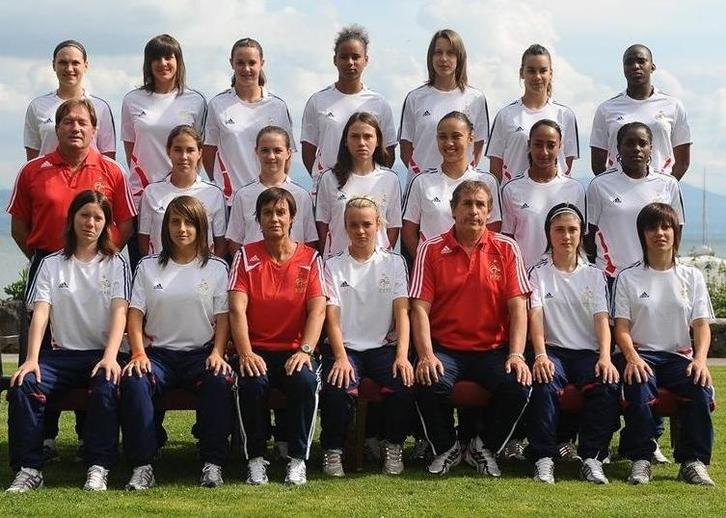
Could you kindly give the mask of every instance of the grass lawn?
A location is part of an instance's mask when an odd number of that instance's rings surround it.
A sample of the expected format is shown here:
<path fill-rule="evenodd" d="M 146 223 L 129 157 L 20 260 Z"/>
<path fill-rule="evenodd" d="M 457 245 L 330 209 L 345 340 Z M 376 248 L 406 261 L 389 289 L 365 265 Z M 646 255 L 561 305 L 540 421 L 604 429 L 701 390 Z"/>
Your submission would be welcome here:
<path fill-rule="evenodd" d="M 713 488 L 694 487 L 676 481 L 677 467 L 673 465 L 654 467 L 654 481 L 650 485 L 634 487 L 623 482 L 629 471 L 629 462 L 617 462 L 605 467 L 611 485 L 596 486 L 577 481 L 577 466 L 564 464 L 556 466 L 557 485 L 548 486 L 532 481 L 529 465 L 519 462 L 502 464 L 504 475 L 501 479 L 483 478 L 464 465 L 459 467 L 446 477 L 438 478 L 426 474 L 422 466 L 410 464 L 400 478 L 383 477 L 373 465 L 365 473 L 349 475 L 340 481 L 321 477 L 319 450 L 315 450 L 308 464 L 308 484 L 297 489 L 283 486 L 284 465 L 274 463 L 269 470 L 271 483 L 263 488 L 244 485 L 240 462 L 231 463 L 225 470 L 225 487 L 212 490 L 197 487 L 199 472 L 194 443 L 189 432 L 194 417 L 192 412 L 170 412 L 164 422 L 171 438 L 155 468 L 158 487 L 142 493 L 127 493 L 122 489 L 131 471 L 123 462 L 112 471 L 109 491 L 103 494 L 89 494 L 80 490 L 85 478 L 85 468 L 72 461 L 75 445 L 72 413 L 63 413 L 59 443 L 62 460 L 51 464 L 44 471 L 46 487 L 34 493 L 21 495 L 0 494 L 0 516 L 106 516 L 156 513 L 173 516 L 223 515 L 308 516 L 465 516 L 541 515 L 546 516 L 726 516 L 726 445 L 718 432 L 726 429 L 726 414 L 720 408 L 714 415 L 716 434 L 714 461 L 709 472 L 719 486 Z M 7 431 L 4 425 L 0 430 L 0 485 L 7 486 L 12 477 L 7 461 Z M 714 367 L 717 392 L 726 393 L 726 367 Z M 0 402 L 0 419 L 4 423 L 7 417 L 7 401 Z M 667 434 L 661 442 L 665 453 L 671 454 Z"/>

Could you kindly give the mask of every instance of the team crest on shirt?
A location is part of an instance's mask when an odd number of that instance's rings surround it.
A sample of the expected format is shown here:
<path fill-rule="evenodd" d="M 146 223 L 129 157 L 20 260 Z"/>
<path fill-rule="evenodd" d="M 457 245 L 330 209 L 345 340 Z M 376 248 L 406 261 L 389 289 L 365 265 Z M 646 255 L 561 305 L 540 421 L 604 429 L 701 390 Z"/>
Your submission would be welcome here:
<path fill-rule="evenodd" d="M 105 276 L 104 276 L 99 280 L 98 287 L 100 292 L 104 295 L 109 295 L 111 290 L 111 281 Z"/>
<path fill-rule="evenodd" d="M 390 277 L 384 273 L 378 282 L 379 293 L 383 294 L 387 293 L 391 293 L 392 289 L 392 283 Z"/>
<path fill-rule="evenodd" d="M 194 114 L 192 111 L 188 110 L 183 110 L 179 111 L 179 119 L 185 122 L 186 124 L 193 125 L 194 121 Z"/>
<path fill-rule="evenodd" d="M 298 270 L 298 274 L 294 284 L 296 293 L 304 293 L 306 289 L 307 285 L 308 277 L 309 270 L 305 268 L 301 267 Z"/>
<path fill-rule="evenodd" d="M 200 296 L 204 297 L 208 296 L 209 292 L 209 284 L 205 281 L 207 280 L 202 280 L 197 286 L 198 291 L 200 295 Z"/>
<path fill-rule="evenodd" d="M 581 301 L 584 307 L 586 307 L 591 313 L 592 307 L 594 303 L 594 294 L 591 288 L 588 285 L 583 291 L 581 297 Z"/>
<path fill-rule="evenodd" d="M 103 184 L 102 179 L 97 179 L 94 184 L 94 190 L 99 191 L 103 191 L 105 187 L 104 182 Z"/>
<path fill-rule="evenodd" d="M 683 282 L 681 282 L 681 284 L 679 292 L 679 296 L 683 304 L 688 304 L 690 299 L 689 295 L 689 291 L 687 285 Z"/>
<path fill-rule="evenodd" d="M 660 110 L 654 117 L 655 120 L 660 123 L 664 123 L 667 117 L 663 110 Z"/>
<path fill-rule="evenodd" d="M 495 281 L 500 281 L 502 278 L 502 266 L 498 262 L 494 261 L 489 265 L 490 278 Z"/>

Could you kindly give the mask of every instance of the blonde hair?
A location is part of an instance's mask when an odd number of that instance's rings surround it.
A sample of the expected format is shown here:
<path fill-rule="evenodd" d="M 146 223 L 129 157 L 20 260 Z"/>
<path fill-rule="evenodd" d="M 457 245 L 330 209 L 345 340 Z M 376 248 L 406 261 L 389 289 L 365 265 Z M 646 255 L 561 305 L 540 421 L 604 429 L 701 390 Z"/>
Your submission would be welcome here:
<path fill-rule="evenodd" d="M 368 195 L 356 195 L 356 196 L 348 200 L 345 206 L 344 213 L 344 223 L 347 223 L 346 217 L 350 209 L 360 209 L 371 208 L 375 211 L 377 220 L 381 226 L 386 227 L 387 223 L 382 214 L 378 202 L 372 197 Z"/>

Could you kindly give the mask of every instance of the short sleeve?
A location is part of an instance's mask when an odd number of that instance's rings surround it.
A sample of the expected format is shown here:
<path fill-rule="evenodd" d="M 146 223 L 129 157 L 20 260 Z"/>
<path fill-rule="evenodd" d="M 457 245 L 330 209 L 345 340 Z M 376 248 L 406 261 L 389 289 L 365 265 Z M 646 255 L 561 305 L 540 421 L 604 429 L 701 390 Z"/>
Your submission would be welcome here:
<path fill-rule="evenodd" d="M 422 175 L 420 174 L 415 176 L 410 185 L 406 197 L 403 210 L 403 219 L 416 224 L 420 224 L 421 218 L 421 179 Z"/>
<path fill-rule="evenodd" d="M 485 95 L 482 93 L 481 95 L 476 97 L 471 109 L 472 115 L 472 122 L 474 126 L 474 133 L 473 131 L 474 142 L 478 142 L 487 141 L 489 137 L 489 117 L 487 101 Z"/>
<path fill-rule="evenodd" d="M 134 124 L 132 117 L 129 96 L 133 92 L 129 92 L 124 98 L 122 102 L 121 121 L 121 137 L 122 141 L 134 143 L 136 139 Z"/>
<path fill-rule="evenodd" d="M 618 318 L 631 320 L 631 304 L 629 296 L 627 283 L 622 274 L 617 277 L 613 287 L 612 306 L 611 310 L 612 318 L 616 319 Z"/>
<path fill-rule="evenodd" d="M 402 224 L 401 207 L 401 190 L 397 175 L 394 172 L 395 178 L 391 183 L 391 187 L 390 198 L 387 205 L 385 218 L 386 218 L 388 224 L 388 228 L 400 228 Z"/>
<path fill-rule="evenodd" d="M 137 309 L 145 314 L 147 310 L 145 288 L 147 274 L 146 273 L 146 263 L 150 260 L 155 260 L 153 259 L 149 259 L 138 264 L 134 276 L 129 307 Z"/>
<path fill-rule="evenodd" d="M 152 209 L 149 197 L 149 190 L 148 188 L 142 193 L 138 222 L 138 234 L 151 235 L 152 222 L 153 218 Z"/>
<path fill-rule="evenodd" d="M 435 290 L 435 275 L 433 267 L 433 256 L 431 252 L 431 245 L 429 241 L 425 241 L 418 249 L 414 265 L 413 274 L 411 280 L 409 292 L 410 297 L 414 299 L 419 299 L 429 303 L 433 301 Z"/>
<path fill-rule="evenodd" d="M 399 141 L 404 140 L 415 144 L 415 109 L 412 98 L 413 91 L 408 93 L 404 101 L 401 116 L 401 124 L 399 130 L 398 139 Z"/>
<path fill-rule="evenodd" d="M 506 137 L 505 133 L 506 129 L 501 120 L 503 116 L 503 111 L 500 110 L 495 117 L 491 130 L 486 150 L 486 156 L 490 158 L 494 157 L 499 158 L 503 158 L 505 149 Z"/>
<path fill-rule="evenodd" d="M 316 221 L 327 224 L 330 223 L 332 215 L 332 204 L 334 203 L 335 191 L 333 184 L 336 180 L 332 170 L 327 170 L 320 178 L 316 198 L 316 213 L 315 217 Z"/>
<path fill-rule="evenodd" d="M 601 204 L 602 200 L 596 185 L 592 180 L 588 187 L 586 197 L 586 217 L 588 225 L 598 227 L 600 219 L 602 208 Z"/>
<path fill-rule="evenodd" d="M 26 301 L 29 310 L 32 309 L 33 305 L 38 302 L 45 302 L 52 305 L 53 301 L 52 296 L 52 284 L 50 267 L 48 259 L 43 259 L 33 281 L 31 290 L 28 294 Z"/>
<path fill-rule="evenodd" d="M 315 222 L 315 218 L 312 198 L 310 194 L 305 191 L 302 197 L 304 201 L 299 208 L 301 212 L 303 229 L 304 241 L 308 243 L 320 240 L 319 239 Z"/>
<path fill-rule="evenodd" d="M 685 224 L 685 219 L 682 196 L 678 180 L 671 183 L 672 190 L 671 201 L 671 205 L 676 213 L 678 217 L 678 221 L 683 225 Z"/>
<path fill-rule="evenodd" d="M 249 293 L 249 275 L 245 268 L 244 253 L 244 246 L 239 249 L 235 255 L 231 270 L 231 275 L 229 280 L 228 289 L 230 291 L 236 291 Z"/>
<path fill-rule="evenodd" d="M 564 112 L 563 116 L 565 125 L 564 132 L 564 141 L 562 144 L 565 157 L 569 157 L 580 158 L 578 127 L 575 114 L 569 107 Z"/>
<path fill-rule="evenodd" d="M 112 173 L 114 176 L 113 205 L 113 221 L 117 224 L 128 221 L 136 216 L 137 212 L 128 182 L 125 175 L 118 164 L 114 162 Z"/>
<path fill-rule="evenodd" d="M 680 100 L 676 102 L 675 109 L 675 115 L 674 122 L 671 134 L 671 143 L 673 147 L 685 144 L 688 144 L 692 142 L 690 128 L 687 118 L 687 113 L 681 101 Z"/>
<path fill-rule="evenodd" d="M 692 268 L 693 276 L 692 308 L 690 318 L 690 323 L 698 319 L 711 319 L 715 318 L 709 294 L 702 272 L 695 268 Z"/>
<path fill-rule="evenodd" d="M 214 210 L 211 223 L 213 235 L 215 237 L 221 237 L 225 236 L 227 222 L 226 219 L 226 205 L 222 191 L 213 186 L 216 194 L 215 197 Z"/>
<path fill-rule="evenodd" d="M 130 269 L 126 260 L 121 255 L 116 255 L 111 259 L 113 262 L 113 276 L 111 290 L 111 299 L 118 298 L 129 302 L 131 295 L 131 286 Z"/>
<path fill-rule="evenodd" d="M 324 280 L 326 291 L 328 298 L 327 305 L 340 307 L 341 303 L 340 301 L 341 299 L 338 286 L 334 279 L 334 277 L 327 261 L 324 266 Z"/>
<path fill-rule="evenodd" d="M 408 270 L 405 261 L 402 256 L 395 254 L 392 256 L 394 259 L 394 274 L 393 299 L 408 298 Z"/>
<path fill-rule="evenodd" d="M 225 264 L 224 267 L 220 264 L 218 269 L 213 296 L 213 310 L 215 315 L 227 313 L 229 312 L 228 297 L 227 284 L 228 270 Z"/>
<path fill-rule="evenodd" d="M 28 175 L 23 167 L 18 173 L 8 207 L 7 212 L 28 224 L 32 222 L 32 200 L 30 199 L 29 186 L 28 184 L 29 180 Z"/>
<path fill-rule="evenodd" d="M 297 152 L 297 147 L 295 141 L 293 131 L 293 124 L 287 104 L 282 100 L 280 100 L 282 107 L 283 114 L 280 123 L 285 130 L 287 131 L 290 138 L 290 145 L 293 152 Z"/>
<path fill-rule="evenodd" d="M 98 119 L 96 139 L 96 146 L 99 152 L 104 153 L 116 153 L 116 133 L 113 116 L 110 107 L 106 101 L 99 99 L 95 105 L 98 109 Z"/>
<path fill-rule="evenodd" d="M 235 194 L 232 202 L 229 220 L 226 231 L 225 237 L 229 240 L 233 241 L 237 243 L 243 244 L 245 235 L 244 226 L 244 212 L 242 200 L 242 197 L 239 190 Z"/>
<path fill-rule="evenodd" d="M 311 97 L 307 102 L 304 109 L 301 128 L 301 141 L 306 142 L 314 146 L 318 146 L 319 140 L 319 130 L 317 118 L 317 112 L 316 103 L 314 99 L 315 95 Z"/>
<path fill-rule="evenodd" d="M 488 223 L 493 223 L 502 221 L 502 214 L 500 196 L 498 181 L 492 176 L 488 174 L 486 182 L 490 189 L 491 197 L 492 197 L 490 211 L 488 218 Z"/>
<path fill-rule="evenodd" d="M 207 104 L 206 100 L 202 94 L 196 91 L 192 92 L 198 97 L 197 102 L 196 108 L 194 114 L 194 127 L 198 132 L 199 134 L 203 136 L 205 132 L 205 124 L 207 112 Z"/>
<path fill-rule="evenodd" d="M 544 305 L 543 304 L 540 292 L 540 284 L 539 273 L 537 269 L 533 269 L 529 275 L 529 280 L 532 290 L 529 301 L 531 309 L 541 307 Z"/>
<path fill-rule="evenodd" d="M 207 117 L 205 125 L 205 134 L 204 144 L 209 146 L 220 147 L 220 136 L 219 117 L 217 113 L 217 102 L 216 104 L 213 98 L 209 103 L 207 109 Z"/>
<path fill-rule="evenodd" d="M 502 212 L 501 217 L 502 222 L 501 233 L 510 235 L 514 235 L 516 230 L 516 211 L 511 201 L 511 197 L 507 194 L 511 191 L 505 187 L 501 193 L 501 208 Z"/>
<path fill-rule="evenodd" d="M 394 146 L 397 144 L 397 137 L 393 115 L 392 109 L 389 103 L 383 99 L 381 100 L 382 106 L 380 120 L 381 129 L 383 137 L 385 143 L 385 147 Z"/>
<path fill-rule="evenodd" d="M 314 252 L 314 258 L 310 266 L 310 270 L 306 290 L 306 300 L 310 300 L 317 297 L 325 296 L 326 292 L 323 282 L 322 269 L 323 271 L 322 261 L 317 252 Z"/>
<path fill-rule="evenodd" d="M 41 139 L 36 115 L 35 114 L 34 104 L 31 101 L 26 111 L 24 130 L 24 147 L 37 150 L 41 150 Z"/>
<path fill-rule="evenodd" d="M 609 304 L 608 287 L 604 272 L 600 270 L 593 268 L 592 273 L 592 284 L 591 288 L 593 293 L 592 305 L 591 307 L 593 316 L 599 313 L 609 313 Z"/>
<path fill-rule="evenodd" d="M 509 257 L 507 262 L 505 274 L 506 284 L 506 290 L 505 295 L 507 299 L 529 294 L 532 290 L 529 283 L 521 253 L 518 246 L 512 239 L 509 243 Z"/>
<path fill-rule="evenodd" d="M 593 121 L 590 139 L 590 147 L 608 150 L 608 134 L 605 116 L 605 111 L 602 103 L 597 109 L 594 116 Z"/>

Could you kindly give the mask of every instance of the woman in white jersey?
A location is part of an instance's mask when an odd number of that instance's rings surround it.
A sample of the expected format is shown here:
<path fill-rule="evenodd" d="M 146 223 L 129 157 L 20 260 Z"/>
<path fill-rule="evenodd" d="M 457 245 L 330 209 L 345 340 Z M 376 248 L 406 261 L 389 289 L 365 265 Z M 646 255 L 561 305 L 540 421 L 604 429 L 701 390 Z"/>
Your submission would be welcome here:
<path fill-rule="evenodd" d="M 644 206 L 652 202 L 662 202 L 671 205 L 678 215 L 679 223 L 684 224 L 683 207 L 679 185 L 674 177 L 655 171 L 651 165 L 653 145 L 653 134 L 648 126 L 640 122 L 631 122 L 619 128 L 617 135 L 618 162 L 616 166 L 592 179 L 587 189 L 587 217 L 589 229 L 589 253 L 596 256 L 596 265 L 606 272 L 611 284 L 619 271 L 642 258 L 635 222 L 638 214 Z"/>
<path fill-rule="evenodd" d="M 388 151 L 384 166 L 391 167 L 395 159 L 396 134 L 391 107 L 382 95 L 365 87 L 361 78 L 368 61 L 368 51 L 369 39 L 367 31 L 359 25 L 354 25 L 344 27 L 338 32 L 334 46 L 333 62 L 338 72 L 338 78 L 335 83 L 312 95 L 306 104 L 303 115 L 301 133 L 301 150 L 304 164 L 313 179 L 313 196 L 316 192 L 318 180 L 322 173 L 335 165 L 342 132 L 352 114 L 358 112 L 367 112 L 373 114 L 380 125 L 383 137 L 382 144 Z"/>
<path fill-rule="evenodd" d="M 622 370 L 625 426 L 621 438 L 621 453 L 633 462 L 628 481 L 633 484 L 648 483 L 651 478 L 651 458 L 656 447 L 651 405 L 658 396 L 658 388 L 666 388 L 678 398 L 680 433 L 674 452 L 675 461 L 681 463 L 678 478 L 692 484 L 714 486 L 706 468 L 710 463 L 713 444 L 713 427 L 710 413 L 713 407 L 714 387 L 706 360 L 711 340 L 709 322 L 714 316 L 707 288 L 702 274 L 697 268 L 679 263 L 677 256 L 681 235 L 679 215 L 668 204 L 652 203 L 644 207 L 637 216 L 637 232 L 642 251 L 642 260 L 618 274 L 613 293 L 612 316 L 615 321 L 614 336 L 621 354 L 616 355 L 616 364 Z"/>
<path fill-rule="evenodd" d="M 257 134 L 253 149 L 259 164 L 258 174 L 255 180 L 236 191 L 232 200 L 230 216 L 226 236 L 229 255 L 233 256 L 241 245 L 262 240 L 263 236 L 255 211 L 257 198 L 265 190 L 272 187 L 280 187 L 289 191 L 294 197 L 297 207 L 296 217 L 292 223 L 291 237 L 294 241 L 303 242 L 316 249 L 318 238 L 313 211 L 313 202 L 309 193 L 301 186 L 292 180 L 288 174 L 292 158 L 291 138 L 287 130 L 282 127 L 269 125 L 261 128 Z"/>
<path fill-rule="evenodd" d="M 130 293 L 130 274 L 128 264 L 114 249 L 109 230 L 112 223 L 111 205 L 104 195 L 96 191 L 87 190 L 79 193 L 69 207 L 64 238 L 64 249 L 44 258 L 27 296 L 27 305 L 34 311 L 30 327 L 27 357 L 10 380 L 8 420 L 10 463 L 17 474 L 8 492 L 24 492 L 43 487 L 43 476 L 41 470 L 45 460 L 42 449 L 43 418 L 47 399 L 75 388 L 89 388 L 89 401 L 83 436 L 85 442 L 84 459 L 89 466 L 85 490 L 106 491 L 108 471 L 117 461 L 118 420 L 116 392 L 121 370 L 117 358 L 126 322 L 126 314 Z M 52 329 L 53 349 L 41 351 L 41 341 L 49 322 Z"/>
<path fill-rule="evenodd" d="M 562 144 L 562 130 L 558 123 L 549 119 L 540 119 L 533 124 L 530 130 L 527 145 L 527 155 L 529 167 L 519 176 L 502 186 L 501 191 L 502 223 L 501 231 L 515 239 L 520 247 L 525 267 L 529 268 L 537 262 L 545 251 L 548 237 L 541 232 L 545 220 L 545 216 L 555 204 L 566 201 L 574 204 L 581 212 L 585 210 L 585 188 L 576 180 L 558 171 L 558 161 Z"/>
<path fill-rule="evenodd" d="M 540 119 L 548 119 L 556 121 L 561 129 L 561 144 L 558 156 L 558 170 L 566 175 L 570 174 L 573 161 L 579 157 L 579 141 L 577 123 L 574 112 L 568 107 L 554 100 L 552 96 L 552 82 L 553 72 L 551 55 L 546 48 L 538 44 L 533 44 L 523 52 L 519 74 L 520 79 L 524 84 L 524 94 L 518 99 L 501 109 L 495 117 L 485 155 L 490 158 L 490 170 L 501 182 L 506 182 L 519 175 L 525 173 L 528 167 L 528 142 L 527 137 L 533 124 Z"/>
<path fill-rule="evenodd" d="M 226 249 L 224 236 L 226 228 L 226 204 L 220 188 L 201 179 L 198 173 L 201 165 L 202 149 L 202 138 L 193 126 L 181 125 L 174 128 L 168 136 L 166 145 L 167 153 L 172 164 L 171 172 L 163 179 L 148 186 L 143 193 L 139 215 L 138 244 L 142 256 L 158 253 L 162 250 L 162 225 L 167 206 L 175 198 L 182 195 L 193 196 L 201 202 L 207 215 L 208 223 L 208 244 L 216 255 L 224 257 Z"/>
<path fill-rule="evenodd" d="M 347 426 L 361 379 L 367 376 L 380 385 L 386 396 L 382 405 L 383 473 L 397 475 L 403 472 L 402 447 L 413 408 L 413 394 L 409 388 L 413 383 L 413 368 L 408 358 L 410 325 L 408 315 L 407 272 L 404 258 L 377 245 L 377 234 L 382 222 L 377 202 L 372 197 L 362 196 L 348 199 L 343 217 L 350 244 L 346 249 L 331 257 L 325 262 L 325 279 L 328 298 L 326 319 L 328 335 L 327 346 L 323 348 L 323 386 L 321 400 L 321 446 L 323 450 L 323 472 L 331 476 L 343 476 L 342 455 Z"/>
<path fill-rule="evenodd" d="M 439 166 L 441 159 L 436 143 L 436 131 L 439 120 L 448 113 L 455 110 L 467 113 L 474 125 L 473 142 L 467 151 L 467 159 L 475 168 L 480 161 L 489 130 L 489 117 L 487 103 L 484 93 L 468 85 L 466 50 L 461 35 L 450 29 L 442 29 L 433 34 L 427 53 L 428 80 L 425 84 L 408 93 L 403 105 L 399 135 L 401 159 L 408 169 L 408 184 L 417 173 Z"/>
<path fill-rule="evenodd" d="M 127 463 L 134 468 L 126 490 L 146 490 L 155 484 L 152 461 L 159 447 L 155 426 L 154 400 L 168 390 L 181 386 L 198 393 L 196 434 L 199 439 L 199 457 L 202 464 L 201 486 L 216 487 L 222 485 L 222 467 L 227 457 L 229 436 L 232 426 L 232 406 L 231 389 L 234 379 L 231 368 L 223 358 L 229 335 L 228 302 L 226 287 L 229 270 L 225 261 L 210 253 L 207 238 L 207 216 L 201 203 L 194 197 L 184 195 L 173 199 L 167 206 L 162 228 L 162 248 L 160 253 L 143 258 L 136 269 L 128 319 L 128 336 L 132 358 L 124 369 L 121 384 L 121 421 Z"/>
<path fill-rule="evenodd" d="M 143 86 L 127 93 L 122 102 L 121 135 L 130 172 L 130 182 L 133 195 L 138 207 L 144 189 L 151 183 L 163 179 L 169 172 L 171 165 L 165 146 L 170 130 L 181 124 L 192 125 L 201 135 L 206 114 L 206 102 L 202 94 L 187 86 L 184 61 L 180 43 L 170 35 L 162 34 L 151 39 L 144 48 Z"/>
<path fill-rule="evenodd" d="M 652 74 L 656 69 L 651 52 L 645 45 L 637 44 L 626 49 L 623 58 L 623 70 L 627 84 L 626 90 L 601 104 L 595 113 L 590 140 L 592 170 L 597 175 L 616 165 L 618 153 L 616 136 L 620 127 L 625 124 L 636 121 L 646 124 L 652 132 L 652 167 L 656 170 L 669 174 L 680 180 L 688 169 L 690 161 L 691 136 L 685 108 L 680 100 L 654 87 L 652 83 Z"/>
<path fill-rule="evenodd" d="M 210 178 L 223 189 L 225 197 L 230 205 L 235 191 L 257 179 L 258 163 L 255 151 L 255 144 L 258 133 L 264 126 L 273 125 L 283 128 L 292 136 L 292 124 L 286 102 L 265 89 L 266 79 L 263 69 L 264 63 L 263 50 L 259 42 L 251 38 L 243 38 L 234 43 L 230 56 L 230 64 L 234 72 L 230 88 L 212 98 L 209 102 L 205 127 L 204 166 Z"/>
<path fill-rule="evenodd" d="M 337 161 L 333 168 L 324 172 L 320 178 L 316 200 L 316 217 L 319 239 L 319 248 L 324 257 L 335 254 L 347 248 L 349 243 L 349 237 L 346 231 L 343 216 L 347 200 L 360 195 L 367 195 L 375 199 L 386 221 L 378 230 L 377 237 L 378 245 L 387 249 L 393 249 L 397 242 L 401 226 L 401 192 L 397 174 L 387 167 L 389 150 L 384 146 L 381 128 L 375 116 L 366 112 L 357 112 L 350 117 L 345 126 L 340 140 Z"/>
<path fill-rule="evenodd" d="M 469 163 L 468 150 L 473 141 L 474 127 L 467 115 L 458 111 L 452 111 L 441 118 L 437 125 L 436 138 L 441 161 L 439 166 L 425 171 L 414 177 L 407 191 L 403 213 L 402 245 L 413 260 L 419 243 L 449 230 L 453 224 L 449 203 L 455 188 L 465 180 L 482 180 L 489 188 L 492 195 L 491 210 L 487 227 L 494 232 L 499 232 L 501 221 L 498 182 L 492 174 L 477 170 Z"/>
<path fill-rule="evenodd" d="M 93 102 L 98 120 L 97 131 L 92 144 L 98 151 L 111 158 L 115 158 L 116 150 L 116 136 L 113 116 L 108 102 L 87 92 L 84 86 L 84 79 L 88 66 L 87 52 L 82 44 L 74 40 L 67 40 L 58 44 L 53 51 L 52 66 L 58 80 L 58 88 L 50 93 L 33 99 L 27 108 L 24 129 L 24 143 L 27 161 L 54 151 L 58 144 L 55 128 L 55 116 L 57 108 L 67 99 L 86 97 Z"/>
<path fill-rule="evenodd" d="M 602 462 L 608 454 L 609 444 L 619 411 L 619 375 L 610 358 L 611 337 L 608 322 L 608 306 L 607 285 L 603 272 L 588 263 L 581 251 L 585 225 L 581 212 L 575 204 L 565 202 L 553 206 L 548 212 L 544 223 L 547 252 L 543 258 L 529 270 L 529 278 L 533 288 L 529 314 L 529 332 L 534 351 L 533 377 L 535 382 L 528 409 L 528 456 L 535 464 L 534 480 L 554 484 L 554 459 L 558 452 L 556 433 L 560 418 L 558 396 L 569 383 L 575 384 L 583 393 L 583 409 L 579 422 L 579 438 L 578 455 L 582 460 L 581 475 L 584 480 L 598 484 L 609 483 L 602 469 Z"/>

